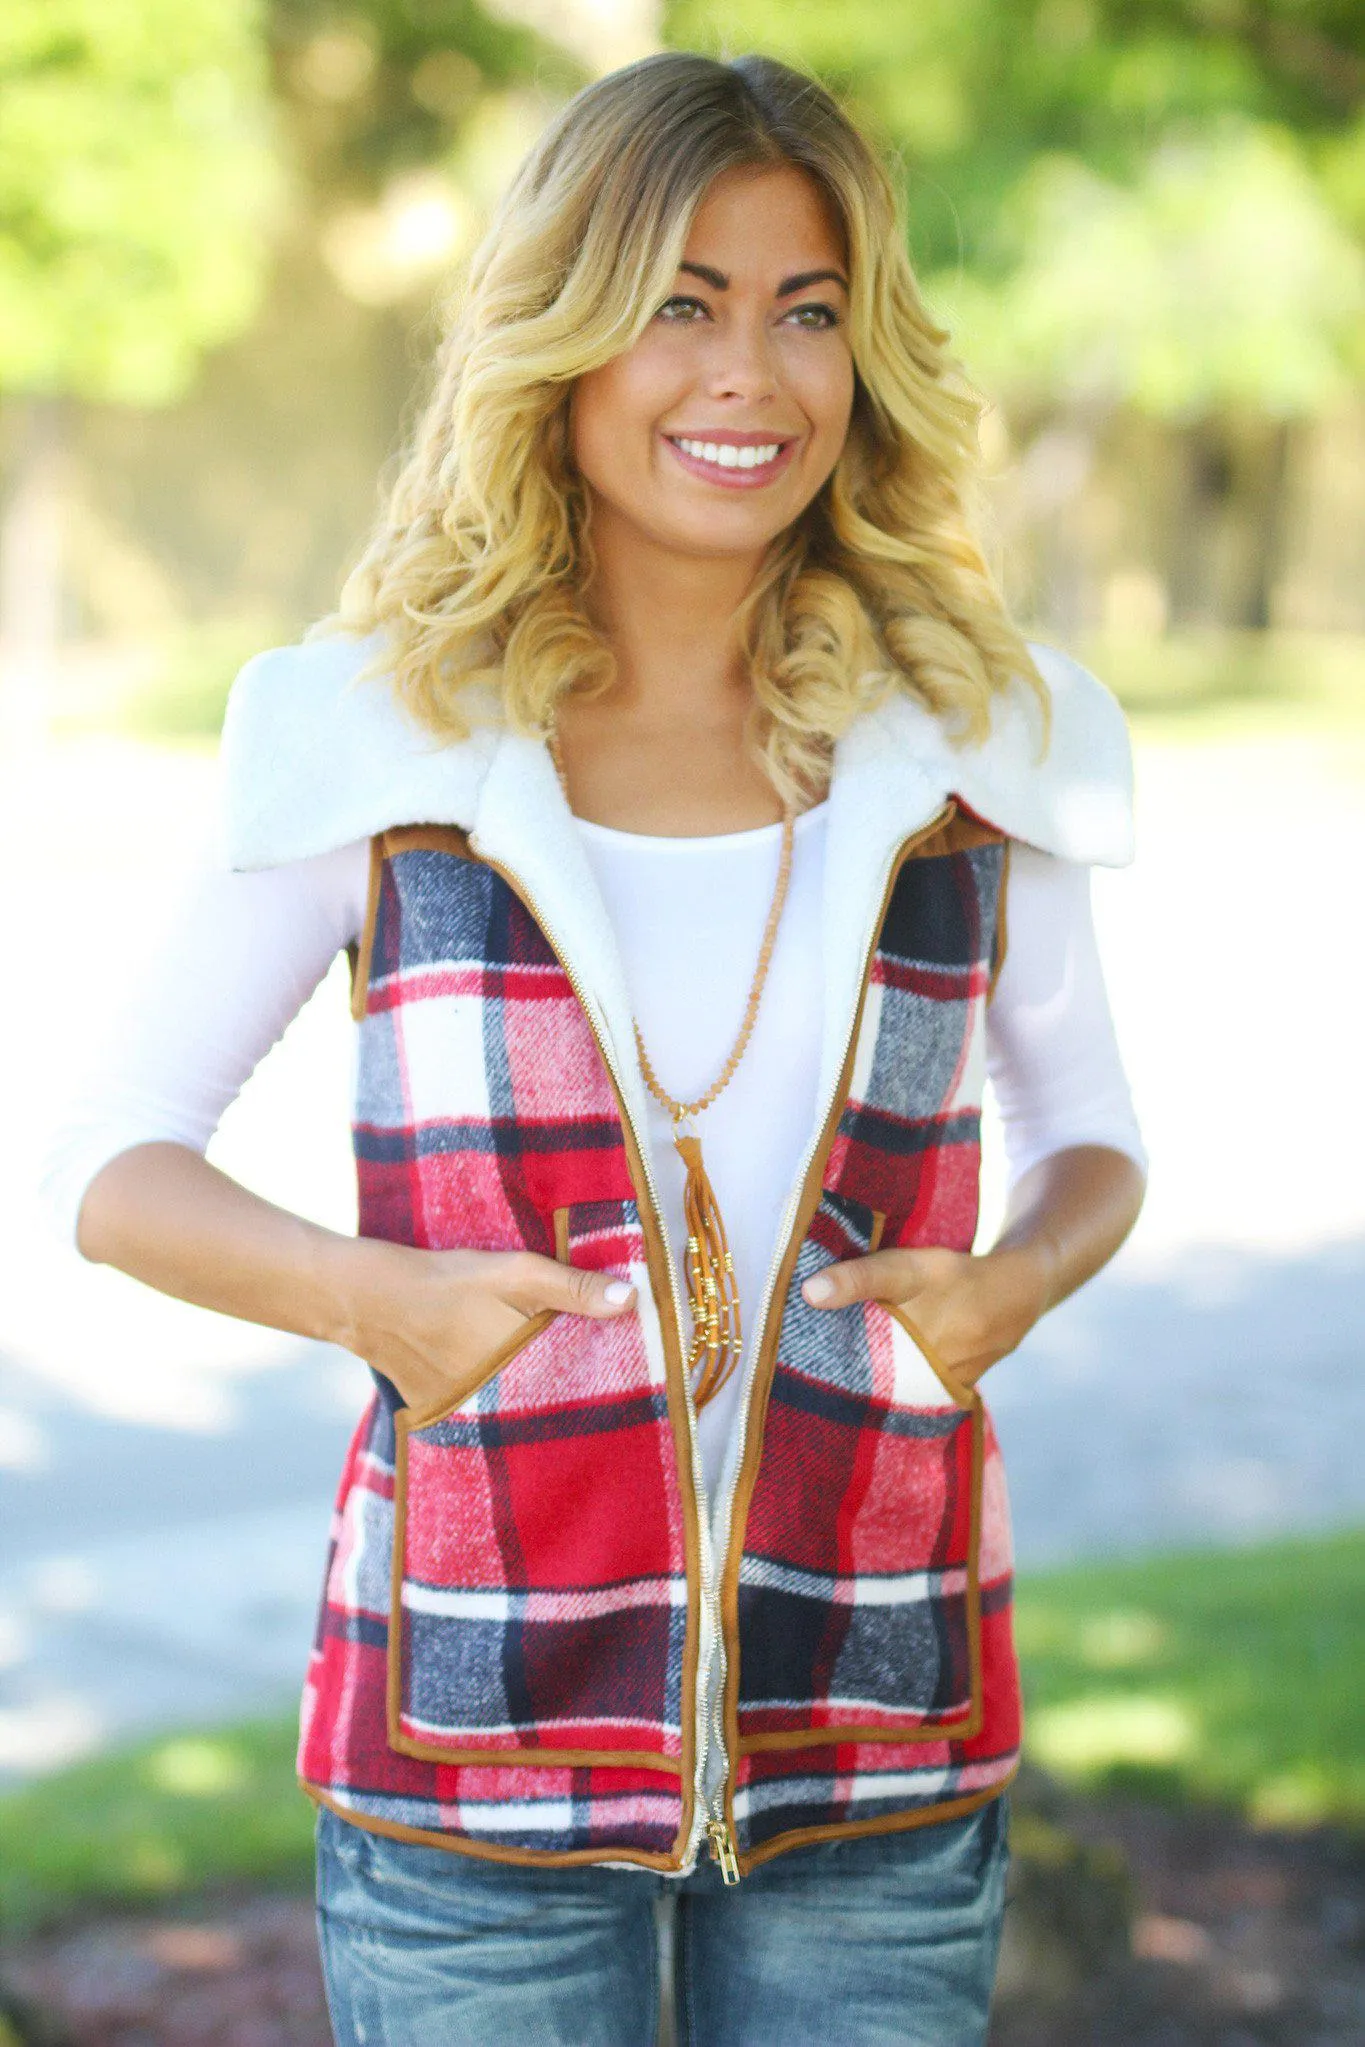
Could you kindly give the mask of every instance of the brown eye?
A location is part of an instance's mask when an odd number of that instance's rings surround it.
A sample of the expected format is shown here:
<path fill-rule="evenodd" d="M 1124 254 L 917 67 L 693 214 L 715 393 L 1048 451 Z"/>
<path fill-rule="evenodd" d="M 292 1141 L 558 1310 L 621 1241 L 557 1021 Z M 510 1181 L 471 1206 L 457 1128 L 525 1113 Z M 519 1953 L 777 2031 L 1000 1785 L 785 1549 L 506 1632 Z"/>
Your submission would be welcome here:
<path fill-rule="evenodd" d="M 669 315 L 669 309 L 676 306 L 683 306 L 694 307 L 703 313 L 707 310 L 700 300 L 688 295 L 674 295 L 664 302 L 658 310 L 656 317 L 664 317 Z M 688 322 L 676 322 L 684 325 Z"/>

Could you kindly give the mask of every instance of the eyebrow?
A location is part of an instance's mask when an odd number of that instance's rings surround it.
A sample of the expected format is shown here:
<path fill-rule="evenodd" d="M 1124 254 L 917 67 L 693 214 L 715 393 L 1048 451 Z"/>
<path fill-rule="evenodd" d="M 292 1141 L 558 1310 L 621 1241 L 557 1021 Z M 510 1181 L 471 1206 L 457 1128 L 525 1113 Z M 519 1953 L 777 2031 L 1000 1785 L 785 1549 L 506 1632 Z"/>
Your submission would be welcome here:
<path fill-rule="evenodd" d="M 775 296 L 782 299 L 817 282 L 827 280 L 836 282 L 849 292 L 848 280 L 836 269 L 817 269 L 796 274 L 785 279 L 777 288 Z M 714 267 L 682 261 L 678 269 L 697 275 L 720 291 L 727 289 L 731 279 Z"/>

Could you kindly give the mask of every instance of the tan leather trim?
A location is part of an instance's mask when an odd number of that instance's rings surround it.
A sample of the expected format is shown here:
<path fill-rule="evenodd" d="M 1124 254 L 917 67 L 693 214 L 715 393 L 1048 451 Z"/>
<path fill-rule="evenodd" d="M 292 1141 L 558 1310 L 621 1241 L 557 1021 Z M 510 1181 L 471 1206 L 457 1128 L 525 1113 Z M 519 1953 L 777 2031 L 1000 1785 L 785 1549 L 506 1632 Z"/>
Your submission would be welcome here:
<path fill-rule="evenodd" d="M 872 1211 L 873 1220 L 868 1247 L 868 1256 L 880 1248 L 884 1235 L 887 1218 L 886 1212 Z"/>
<path fill-rule="evenodd" d="M 993 998 L 1008 947 L 1007 898 L 1012 841 L 1007 838 L 1004 843 L 998 896 L 993 957 L 987 993 L 987 1003 Z"/>
<path fill-rule="evenodd" d="M 929 1345 L 902 1306 L 889 1300 L 882 1299 L 877 1302 L 901 1327 L 955 1404 L 966 1411 L 980 1411 L 981 1396 L 975 1387 L 965 1388 L 953 1379 L 949 1370 Z"/>
<path fill-rule="evenodd" d="M 941 1361 L 931 1351 L 901 1308 L 892 1302 L 880 1300 L 876 1303 L 901 1325 L 957 1406 L 970 1413 L 971 1441 L 966 1607 L 969 1660 L 969 1707 L 905 1729 L 858 1725 L 808 1728 L 737 1737 L 738 1753 L 747 1754 L 849 1742 L 890 1744 L 965 1738 L 978 1734 L 984 1721 L 979 1565 L 984 1459 L 984 1411 L 981 1396 L 975 1388 L 965 1390 L 955 1385 Z"/>
<path fill-rule="evenodd" d="M 968 1633 L 970 1714 L 960 1729 L 965 1737 L 979 1732 L 984 1720 L 984 1692 L 981 1639 L 980 1548 L 984 1467 L 985 1411 L 979 1387 L 961 1388 L 900 1306 L 885 1301 L 881 1303 L 902 1327 L 957 1405 L 970 1414 L 970 1442 L 969 1517 L 966 1608 Z"/>
<path fill-rule="evenodd" d="M 408 1498 L 408 1437 L 452 1414 L 557 1319 L 560 1311 L 544 1310 L 530 1317 L 487 1357 L 469 1386 L 422 1415 L 400 1408 L 395 1414 L 394 1534 L 391 1567 L 391 1599 L 386 1672 L 387 1740 L 393 1750 L 418 1760 L 452 1764 L 565 1767 L 636 1767 L 680 1776 L 682 1763 L 650 1752 L 540 1747 L 486 1748 L 422 1742 L 401 1730 L 401 1605 Z M 569 1263 L 569 1208 L 563 1205 L 553 1212 L 556 1255 L 562 1263 Z"/>
<path fill-rule="evenodd" d="M 884 1816 L 862 1822 L 844 1822 L 792 1830 L 773 1837 L 756 1850 L 738 1856 L 741 1875 L 747 1875 L 756 1867 L 791 1849 L 819 1842 L 858 1838 L 903 1831 L 956 1817 L 981 1807 L 1009 1787 L 1019 1771 L 1021 1757 L 1005 1777 L 981 1791 L 925 1809 Z"/>
<path fill-rule="evenodd" d="M 625 1861 L 661 1871 L 675 1871 L 681 1867 L 681 1857 L 621 1847 L 602 1852 L 595 1850 L 527 1850 L 480 1843 L 434 1830 L 416 1829 L 403 1823 L 384 1820 L 344 1806 L 300 1775 L 295 1778 L 300 1788 L 314 1804 L 327 1807 L 340 1818 L 370 1832 L 441 1849 L 475 1859 L 542 1867 L 596 1864 Z"/>
<path fill-rule="evenodd" d="M 951 815 L 943 818 L 933 831 L 917 841 L 904 856 L 908 858 L 931 858 L 957 853 L 979 845 L 999 841 L 1005 836 L 998 828 L 977 818 L 961 804 L 960 799 L 951 799 Z"/>
<path fill-rule="evenodd" d="M 427 1745 L 405 1735 L 395 1740 L 390 1733 L 388 1746 L 413 1759 L 446 1765 L 497 1766 L 520 1769 L 531 1767 L 616 1767 L 642 1769 L 677 1779 L 682 1774 L 681 1761 L 646 1751 L 540 1747 L 486 1748 Z"/>
<path fill-rule="evenodd" d="M 784 1303 L 799 1252 L 822 1192 L 825 1167 L 846 1100 L 864 1014 L 873 956 L 900 872 L 908 857 L 939 842 L 952 824 L 958 807 L 951 798 L 939 813 L 903 842 L 894 857 L 874 923 L 838 1085 L 802 1188 L 789 1237 L 778 1270 L 770 1314 L 755 1367 L 744 1453 L 733 1498 L 729 1542 L 721 1590 L 722 1627 L 726 1657 L 726 1676 L 723 1708 L 727 1754 L 732 1759 L 739 1755 L 738 1702 L 739 1678 L 738 1627 L 738 1582 L 748 1516 L 759 1464 Z M 728 1771 L 724 1792 L 726 1815 L 733 1839 L 735 1827 L 733 1770 Z"/>
<path fill-rule="evenodd" d="M 360 938 L 348 949 L 351 959 L 351 1013 L 354 1020 L 362 1020 L 366 1010 L 384 855 L 382 833 L 371 836 L 366 905 Z"/>
<path fill-rule="evenodd" d="M 804 1728 L 740 1737 L 738 1752 L 745 1755 L 841 1745 L 847 1743 L 896 1745 L 967 1738 L 981 1730 L 977 1699 L 973 1698 L 971 1713 L 916 1726 L 897 1728 L 858 1725 Z"/>
<path fill-rule="evenodd" d="M 684 1543 L 688 1590 L 681 1708 L 683 1811 L 673 1857 L 651 1862 L 652 1867 L 679 1868 L 691 1832 L 695 1802 L 697 1691 L 700 1644 L 700 1543 L 697 1502 L 691 1459 L 691 1441 L 684 1362 L 660 1219 L 654 1211 L 640 1154 L 623 1100 L 617 1097 L 628 1162 L 643 1233 L 652 1292 L 660 1320 L 665 1356 L 668 1406 L 684 1525 Z"/>
<path fill-rule="evenodd" d="M 393 855 L 412 850 L 435 850 L 472 860 L 466 828 L 448 824 L 418 824 L 387 828 L 381 835 L 386 853 Z"/>
<path fill-rule="evenodd" d="M 690 1835 L 695 1801 L 696 1739 L 696 1704 L 700 1627 L 700 1546 L 696 1495 L 692 1472 L 685 1368 L 662 1226 L 649 1195 L 649 1185 L 626 1105 L 604 1053 L 603 1066 L 616 1101 L 645 1247 L 646 1263 L 664 1347 L 668 1406 L 683 1517 L 685 1563 L 688 1589 L 682 1696 L 682 1744 L 683 1812 L 673 1858 L 630 1857 L 656 1867 L 677 1868 Z M 467 834 L 459 833 L 465 853 L 498 873 L 538 923 L 537 911 L 510 870 L 470 849 Z M 543 932 L 570 980 L 568 966 Z M 609 1858 L 586 1856 L 584 1860 L 623 1859 L 618 1854 Z M 596 1038 L 597 1032 L 585 1007 L 584 1014 Z M 549 1862 L 563 1859 L 550 1854 Z"/>

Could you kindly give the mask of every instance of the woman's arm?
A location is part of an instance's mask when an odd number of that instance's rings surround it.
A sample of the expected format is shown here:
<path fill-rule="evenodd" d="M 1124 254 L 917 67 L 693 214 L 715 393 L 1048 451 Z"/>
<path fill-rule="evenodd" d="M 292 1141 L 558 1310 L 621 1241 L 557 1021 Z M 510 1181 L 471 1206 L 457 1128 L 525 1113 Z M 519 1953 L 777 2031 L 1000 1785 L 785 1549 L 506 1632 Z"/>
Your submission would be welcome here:
<path fill-rule="evenodd" d="M 458 1388 L 459 1378 L 544 1307 L 597 1315 L 620 1312 L 634 1290 L 532 1253 L 434 1252 L 336 1233 L 268 1202 L 208 1162 L 203 1152 L 230 1101 L 322 979 L 339 949 L 359 933 L 368 876 L 368 841 L 260 873 L 227 873 L 206 862 L 195 872 L 139 972 L 133 993 L 91 1064 L 48 1151 L 42 1187 L 53 1222 L 87 1259 L 116 1267 L 167 1294 L 248 1321 L 345 1345 L 384 1372 L 409 1404 L 425 1408 Z"/>
<path fill-rule="evenodd" d="M 611 1277 L 528 1252 L 434 1251 L 337 1233 L 269 1203 L 181 1144 L 152 1142 L 126 1149 L 99 1170 L 82 1204 L 79 1227 L 83 1255 L 113 1265 L 167 1294 L 247 1321 L 341 1344 L 385 1374 L 407 1404 L 421 1412 L 459 1394 L 462 1376 L 476 1375 L 499 1345 L 517 1334 L 527 1317 L 547 1309 L 598 1316 L 615 1315 L 633 1301 L 634 1288 Z"/>
<path fill-rule="evenodd" d="M 968 1386 L 1017 1346 L 1040 1316 L 1102 1268 L 1127 1237 L 1140 1211 L 1146 1187 L 1146 1159 L 1113 1028 L 1091 917 L 1088 870 L 1017 844 L 1012 846 L 1006 921 L 1007 953 L 987 1015 L 988 1072 L 1002 1113 L 1009 1190 L 1004 1223 L 991 1250 L 978 1256 L 935 1247 L 883 1251 L 830 1266 L 806 1284 L 806 1298 L 823 1309 L 870 1297 L 896 1302 L 941 1367 Z"/>
<path fill-rule="evenodd" d="M 140 938 L 126 993 L 111 1018 L 91 1008 L 92 1040 L 46 1143 L 38 1190 L 52 1228 L 90 1259 L 111 1263 L 89 1232 L 83 1204 L 100 1169 L 124 1150 L 148 1142 L 173 1142 L 202 1154 L 233 1099 L 321 982 L 338 953 L 358 932 L 368 884 L 368 841 L 358 841 L 321 855 L 259 872 L 230 872 L 207 851 L 191 864 L 166 914 Z"/>

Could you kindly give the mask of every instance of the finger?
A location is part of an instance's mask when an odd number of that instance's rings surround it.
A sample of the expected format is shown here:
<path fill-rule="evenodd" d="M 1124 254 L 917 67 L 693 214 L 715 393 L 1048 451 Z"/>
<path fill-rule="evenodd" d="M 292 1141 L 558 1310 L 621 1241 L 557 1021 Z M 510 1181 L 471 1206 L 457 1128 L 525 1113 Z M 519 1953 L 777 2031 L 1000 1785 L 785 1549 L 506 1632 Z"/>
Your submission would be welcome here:
<path fill-rule="evenodd" d="M 915 1253 L 892 1249 L 829 1264 L 803 1282 L 802 1292 L 807 1303 L 820 1308 L 836 1308 L 867 1299 L 905 1299 L 913 1292 L 916 1282 Z"/>
<path fill-rule="evenodd" d="M 578 1267 L 531 1252 L 516 1254 L 498 1288 L 503 1300 L 529 1314 L 549 1309 L 603 1318 L 620 1313 L 635 1301 L 635 1286 L 611 1274 Z"/>

